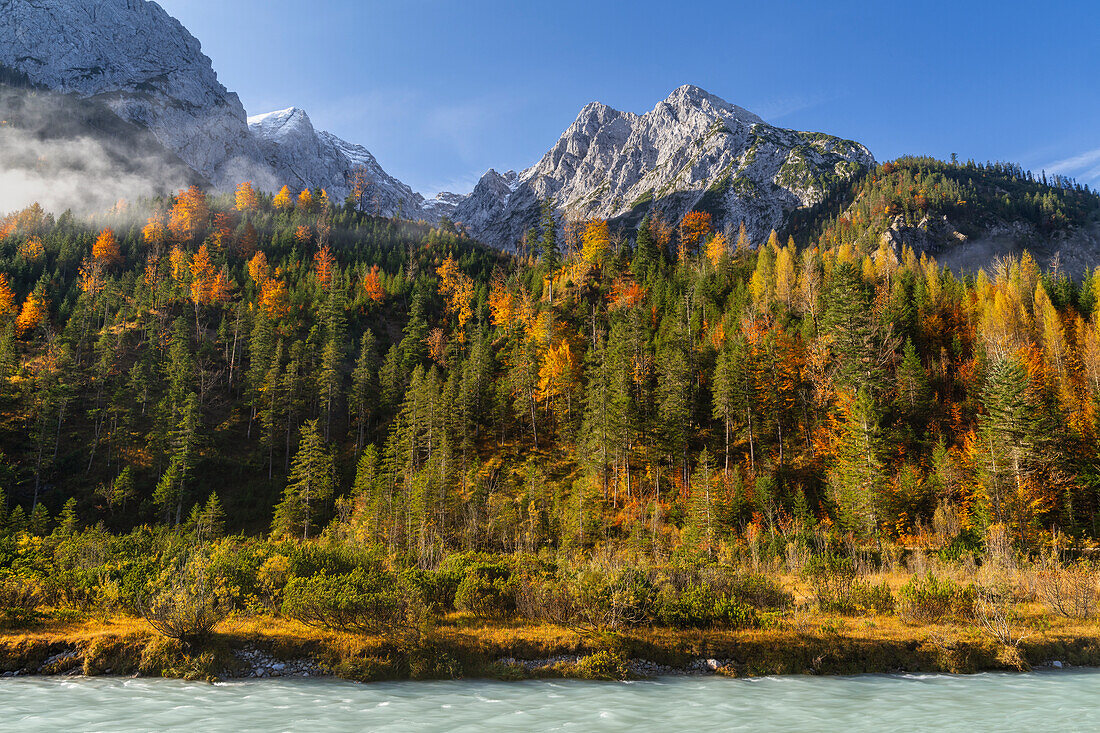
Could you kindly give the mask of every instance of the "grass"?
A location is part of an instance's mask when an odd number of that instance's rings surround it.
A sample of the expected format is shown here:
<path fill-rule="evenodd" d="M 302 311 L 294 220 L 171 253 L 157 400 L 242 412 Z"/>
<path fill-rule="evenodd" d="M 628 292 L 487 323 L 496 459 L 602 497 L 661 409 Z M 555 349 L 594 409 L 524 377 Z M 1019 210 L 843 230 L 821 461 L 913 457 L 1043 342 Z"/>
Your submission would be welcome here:
<path fill-rule="evenodd" d="M 124 616 L 46 622 L 36 629 L 0 632 L 0 670 L 63 673 L 79 668 L 86 674 L 135 674 L 205 679 L 247 671 L 235 668 L 234 650 L 255 647 L 278 659 L 310 658 L 338 676 L 362 680 L 445 677 L 449 676 L 515 678 L 538 676 L 591 676 L 591 666 L 567 663 L 532 671 L 497 663 L 502 658 L 525 660 L 587 656 L 602 652 L 680 668 L 701 657 L 730 661 L 723 673 L 735 676 L 782 674 L 849 674 L 875 672 L 970 672 L 1018 667 L 991 638 L 971 622 L 913 626 L 891 614 L 847 616 L 820 613 L 809 604 L 810 590 L 800 579 L 790 576 L 785 579 L 797 598 L 793 610 L 777 615 L 765 628 L 742 630 L 687 630 L 655 627 L 630 629 L 618 633 L 588 634 L 553 625 L 520 621 L 488 622 L 460 613 L 451 613 L 437 624 L 418 650 L 400 650 L 384 639 L 312 628 L 292 620 L 270 616 L 232 616 L 219 626 L 214 638 L 202 649 L 186 649 L 157 635 L 143 619 Z M 1032 634 L 1019 648 L 1022 658 L 1032 665 L 1056 659 L 1074 665 L 1100 665 L 1100 629 L 1096 621 L 1053 617 L 1041 603 L 1028 601 L 1016 605 L 1014 623 Z M 896 573 L 871 576 L 871 583 L 885 583 L 895 590 L 911 576 Z M 41 667 L 48 658 L 67 652 L 73 656 L 52 666 Z"/>

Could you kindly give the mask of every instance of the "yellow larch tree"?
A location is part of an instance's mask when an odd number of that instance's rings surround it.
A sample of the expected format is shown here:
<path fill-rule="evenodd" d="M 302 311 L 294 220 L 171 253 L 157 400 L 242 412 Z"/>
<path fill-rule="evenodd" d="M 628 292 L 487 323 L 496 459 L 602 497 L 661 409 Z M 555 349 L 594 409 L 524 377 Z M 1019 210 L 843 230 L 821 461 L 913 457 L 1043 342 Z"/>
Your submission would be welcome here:
<path fill-rule="evenodd" d="M 0 273 L 0 318 L 6 319 L 16 314 L 15 295 L 11 288 L 6 274 Z"/>
<path fill-rule="evenodd" d="M 16 331 L 19 336 L 23 336 L 32 331 L 42 324 L 48 313 L 48 304 L 43 296 L 37 293 L 31 293 L 27 297 L 16 321 Z"/>
<path fill-rule="evenodd" d="M 717 233 L 709 239 L 706 246 L 706 255 L 708 259 L 716 269 L 719 268 L 728 251 L 728 242 L 725 236 L 721 233 Z"/>
<path fill-rule="evenodd" d="M 263 251 L 258 251 L 250 260 L 248 264 L 248 269 L 249 275 L 253 282 L 258 286 L 262 286 L 270 277 L 268 261 L 266 255 Z"/>
<path fill-rule="evenodd" d="M 591 265 L 597 265 L 601 264 L 610 246 L 610 233 L 608 223 L 605 219 L 593 219 L 586 224 L 581 239 L 581 251 L 583 259 Z"/>
<path fill-rule="evenodd" d="M 288 186 L 284 185 L 280 191 L 276 195 L 273 200 L 273 205 L 277 211 L 284 212 L 290 209 L 293 203 L 292 200 L 292 195 Z"/>
<path fill-rule="evenodd" d="M 314 199 L 309 189 L 303 189 L 300 193 L 297 200 L 297 208 L 299 212 L 307 214 L 312 213 L 314 206 Z"/>
<path fill-rule="evenodd" d="M 168 223 L 169 232 L 178 242 L 185 243 L 196 239 L 206 228 L 210 213 L 206 195 L 199 187 L 194 185 L 179 193 L 170 213 Z"/>
<path fill-rule="evenodd" d="M 247 181 L 240 184 L 237 188 L 235 194 L 235 205 L 237 210 L 241 212 L 254 211 L 259 208 L 259 197 L 254 189 L 251 181 Z"/>
<path fill-rule="evenodd" d="M 461 271 L 453 258 L 449 255 L 436 272 L 440 279 L 440 292 L 445 298 L 447 311 L 456 317 L 460 341 L 464 338 L 464 328 L 472 317 L 472 304 L 474 293 L 474 284 L 471 278 Z"/>

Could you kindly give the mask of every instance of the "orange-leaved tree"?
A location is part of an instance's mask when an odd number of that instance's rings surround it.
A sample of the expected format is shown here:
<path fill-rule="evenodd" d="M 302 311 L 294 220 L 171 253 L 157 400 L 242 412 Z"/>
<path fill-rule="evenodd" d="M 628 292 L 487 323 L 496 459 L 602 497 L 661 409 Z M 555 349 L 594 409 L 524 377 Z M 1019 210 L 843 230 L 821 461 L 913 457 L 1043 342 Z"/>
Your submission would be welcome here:
<path fill-rule="evenodd" d="M 260 305 L 270 320 L 279 320 L 285 317 L 289 312 L 289 305 L 287 287 L 283 281 L 274 279 L 268 279 L 262 285 L 260 297 Z"/>
<path fill-rule="evenodd" d="M 335 266 L 335 259 L 330 246 L 326 244 L 315 255 L 315 270 L 317 278 L 323 288 L 327 289 L 331 283 Z"/>
<path fill-rule="evenodd" d="M 168 227 L 171 234 L 178 242 L 185 243 L 196 239 L 206 228 L 210 213 L 206 195 L 198 186 L 193 185 L 186 190 L 179 193 L 169 216 Z"/>
<path fill-rule="evenodd" d="M 380 303 L 384 301 L 385 297 L 385 291 L 381 280 L 379 267 L 375 264 L 363 279 L 363 288 L 369 300 L 374 303 Z"/>
<path fill-rule="evenodd" d="M 122 259 L 118 242 L 112 229 L 107 228 L 102 230 L 93 246 L 92 253 L 94 259 L 97 264 L 105 267 L 114 265 L 120 263 Z"/>
<path fill-rule="evenodd" d="M 268 261 L 266 255 L 263 251 L 258 251 L 250 260 L 248 264 L 248 269 L 249 275 L 253 282 L 258 286 L 262 286 L 270 277 Z"/>
<path fill-rule="evenodd" d="M 160 249 L 164 245 L 168 238 L 169 233 L 165 221 L 165 216 L 158 212 L 151 215 L 142 231 L 143 238 L 148 246 L 153 247 L 155 251 Z"/>
<path fill-rule="evenodd" d="M 458 323 L 459 339 L 463 338 L 463 330 L 468 321 L 472 318 L 472 310 L 471 306 L 474 293 L 474 284 L 471 278 L 461 271 L 452 257 L 448 256 L 441 266 L 437 269 L 437 273 L 440 278 L 440 292 L 445 298 L 447 311 L 456 317 Z"/>
<path fill-rule="evenodd" d="M 37 260 L 45 254 L 44 246 L 41 240 L 38 236 L 30 236 L 19 246 L 18 251 L 19 256 L 26 260 L 33 261 Z"/>
<path fill-rule="evenodd" d="M 48 314 L 48 303 L 42 295 L 35 291 L 28 295 L 16 320 L 16 330 L 18 335 L 22 336 L 32 331 L 42 324 Z"/>
<path fill-rule="evenodd" d="M 711 230 L 711 216 L 710 212 L 690 211 L 681 218 L 679 235 L 680 239 L 680 258 L 692 253 L 703 239 Z"/>
<path fill-rule="evenodd" d="M 0 318 L 7 318 L 16 314 L 15 295 L 11 288 L 6 274 L 0 273 Z"/>

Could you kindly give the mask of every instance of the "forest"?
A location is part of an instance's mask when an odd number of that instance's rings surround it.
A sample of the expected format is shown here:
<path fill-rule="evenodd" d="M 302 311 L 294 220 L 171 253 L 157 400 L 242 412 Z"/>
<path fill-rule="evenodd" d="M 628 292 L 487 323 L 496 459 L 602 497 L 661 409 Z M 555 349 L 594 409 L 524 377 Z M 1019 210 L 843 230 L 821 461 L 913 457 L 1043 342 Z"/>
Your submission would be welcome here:
<path fill-rule="evenodd" d="M 709 213 L 697 211 L 673 222 L 651 212 L 636 231 L 623 231 L 614 222 L 561 220 L 549 206 L 511 254 L 484 248 L 446 219 L 439 226 L 381 218 L 362 213 L 361 196 L 337 203 L 322 190 L 266 194 L 243 182 L 234 196 L 192 188 L 154 201 L 120 202 L 110 211 L 86 218 L 32 206 L 0 220 L 0 578 L 37 578 L 46 596 L 149 612 L 144 585 L 226 535 L 254 551 L 249 581 L 238 578 L 236 607 L 272 577 L 265 606 L 322 627 L 378 629 L 354 614 L 334 622 L 336 600 L 402 585 L 371 573 L 416 573 L 419 599 L 449 577 L 440 609 L 465 593 L 468 608 L 596 625 L 759 623 L 751 599 L 768 613 L 791 605 L 785 590 L 760 576 L 713 574 L 748 562 L 757 571 L 771 559 L 801 571 L 831 598 L 830 577 L 847 579 L 860 563 L 931 552 L 946 562 L 999 553 L 1035 558 L 1050 548 L 1087 551 L 1100 537 L 1100 269 L 1077 282 L 1025 255 L 957 274 L 938 266 L 933 253 L 898 248 L 881 235 L 898 216 L 912 226 L 929 214 L 949 216 L 964 232 L 994 220 L 1028 222 L 1043 237 L 1098 220 L 1100 196 L 1063 179 L 1039 178 L 1010 165 L 905 158 L 875 167 L 850 187 L 808 211 L 795 212 L 787 231 L 750 242 L 745 229 L 716 231 Z M 515 597 L 517 580 L 535 562 L 545 569 L 612 557 L 690 572 L 652 580 L 652 602 L 636 614 L 608 601 L 597 624 L 578 599 L 594 592 L 580 580 L 569 603 L 549 590 L 539 598 Z M 704 582 L 713 597 L 702 621 L 689 613 L 691 589 Z M 860 591 L 862 605 L 893 608 L 871 585 Z"/>

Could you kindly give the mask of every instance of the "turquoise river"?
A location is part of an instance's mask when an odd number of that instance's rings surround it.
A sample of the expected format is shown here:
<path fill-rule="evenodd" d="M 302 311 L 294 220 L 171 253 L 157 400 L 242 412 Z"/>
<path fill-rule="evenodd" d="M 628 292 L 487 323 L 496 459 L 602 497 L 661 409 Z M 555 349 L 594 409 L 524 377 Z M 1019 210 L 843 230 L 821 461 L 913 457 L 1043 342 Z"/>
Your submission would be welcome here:
<path fill-rule="evenodd" d="M 1065 670 L 1024 674 L 932 675 L 870 675 L 854 677 L 771 677 L 751 679 L 680 677 L 625 683 L 562 681 L 495 682 L 491 681 L 418 682 L 361 684 L 319 679 L 286 679 L 205 684 L 155 679 L 84 678 L 12 678 L 0 680 L 0 731 L 188 731 L 245 733 L 251 731 L 646 731 L 758 730 L 763 731 L 991 731 L 1100 730 L 1100 670 Z"/>

